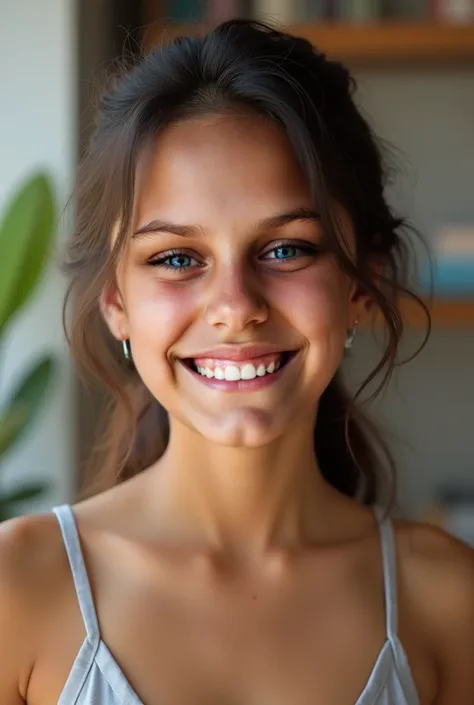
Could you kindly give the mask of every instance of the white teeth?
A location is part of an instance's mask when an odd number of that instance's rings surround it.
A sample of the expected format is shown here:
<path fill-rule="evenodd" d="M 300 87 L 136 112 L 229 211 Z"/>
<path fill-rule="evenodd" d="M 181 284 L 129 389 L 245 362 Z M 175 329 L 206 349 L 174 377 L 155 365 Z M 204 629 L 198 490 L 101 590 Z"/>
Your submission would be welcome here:
<path fill-rule="evenodd" d="M 257 377 L 262 377 L 266 374 L 271 374 L 280 368 L 280 361 L 272 362 L 266 367 L 262 362 L 257 366 L 249 362 L 242 365 L 242 367 L 232 364 L 217 366 L 213 368 L 202 366 L 196 367 L 197 372 L 201 375 L 208 378 L 214 378 L 218 380 L 234 381 L 245 380 L 251 380 Z"/>
<path fill-rule="evenodd" d="M 254 365 L 250 363 L 246 363 L 242 368 L 240 371 L 240 376 L 242 380 L 249 380 L 253 379 L 257 376 L 257 372 Z"/>
<path fill-rule="evenodd" d="M 199 373 L 200 374 L 209 378 L 211 378 L 215 376 L 215 372 L 209 368 L 205 367 L 198 367 L 197 369 Z"/>
<path fill-rule="evenodd" d="M 227 365 L 224 370 L 224 374 L 225 380 L 230 381 L 237 381 L 241 379 L 241 376 L 240 371 L 238 367 L 233 365 Z"/>

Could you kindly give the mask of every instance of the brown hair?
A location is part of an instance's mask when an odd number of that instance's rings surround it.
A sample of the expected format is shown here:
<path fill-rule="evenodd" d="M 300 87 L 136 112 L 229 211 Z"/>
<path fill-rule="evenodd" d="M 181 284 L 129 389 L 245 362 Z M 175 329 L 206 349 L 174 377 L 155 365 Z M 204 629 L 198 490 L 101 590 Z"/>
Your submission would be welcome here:
<path fill-rule="evenodd" d="M 193 115 L 217 112 L 240 106 L 271 118 L 284 129 L 307 177 L 320 210 L 323 228 L 340 265 L 357 284 L 372 297 L 383 318 L 387 332 L 387 344 L 379 363 L 351 401 L 337 373 L 321 397 L 315 430 L 315 447 L 322 473 L 333 486 L 346 495 L 359 497 L 366 504 L 379 500 L 384 487 L 394 496 L 394 464 L 387 446 L 355 402 L 370 382 L 381 373 L 382 378 L 370 400 L 388 383 L 395 366 L 404 323 L 396 302 L 401 293 L 414 299 L 426 313 L 429 332 L 430 322 L 427 306 L 406 287 L 409 244 L 402 236 L 412 229 L 404 218 L 394 215 L 384 196 L 389 172 L 385 151 L 353 101 L 355 82 L 343 64 L 329 60 L 306 41 L 254 21 L 234 20 L 223 23 L 203 37 L 182 37 L 143 56 L 136 66 L 119 76 L 100 102 L 97 127 L 79 171 L 77 194 L 77 226 L 65 257 L 65 269 L 72 278 L 64 308 L 71 299 L 74 303 L 71 320 L 66 329 L 72 352 L 82 372 L 100 382 L 109 395 L 104 424 L 89 466 L 89 494 L 134 476 L 161 456 L 168 439 L 168 416 L 140 379 L 135 369 L 123 360 L 120 344 L 110 335 L 99 310 L 100 292 L 112 280 L 128 234 L 134 198 L 134 181 L 138 160 L 145 145 L 163 126 Z M 353 222 L 357 245 L 356 262 L 349 256 L 331 203 L 330 195 L 345 207 Z M 121 227 L 112 249 L 111 232 L 118 221 Z M 376 261 L 384 267 L 381 275 L 371 265 Z M 381 476 L 387 470 L 387 482 Z"/>

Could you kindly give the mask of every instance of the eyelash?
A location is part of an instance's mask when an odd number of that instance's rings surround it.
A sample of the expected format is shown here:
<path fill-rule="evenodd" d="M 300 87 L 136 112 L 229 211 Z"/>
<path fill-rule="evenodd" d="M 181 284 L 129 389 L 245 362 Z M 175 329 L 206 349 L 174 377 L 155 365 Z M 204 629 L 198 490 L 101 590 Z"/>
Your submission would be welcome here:
<path fill-rule="evenodd" d="M 267 255 L 272 252 L 279 249 L 288 248 L 292 248 L 303 253 L 303 256 L 316 256 L 322 249 L 316 245 L 298 241 L 290 240 L 283 240 L 276 245 L 270 250 L 265 253 Z M 285 261 L 287 258 L 283 258 L 280 260 L 277 258 L 271 258 L 277 261 Z M 296 257 L 288 258 L 288 259 L 296 259 Z"/>
<path fill-rule="evenodd" d="M 267 255 L 279 249 L 286 248 L 292 248 L 304 254 L 289 258 L 268 258 L 277 262 L 283 262 L 296 259 L 302 256 L 316 256 L 320 253 L 322 248 L 317 245 L 289 240 L 283 240 L 265 253 Z M 148 261 L 149 265 L 163 268 L 169 271 L 178 272 L 189 270 L 192 266 L 184 267 L 176 267 L 167 263 L 171 258 L 179 256 L 185 256 L 192 260 L 196 258 L 188 254 L 185 250 L 173 249 L 165 252 L 160 255 L 153 258 Z M 204 265 L 198 264 L 199 268 Z"/>
<path fill-rule="evenodd" d="M 190 268 L 188 267 L 175 267 L 171 265 L 166 263 L 167 261 L 174 257 L 181 256 L 185 256 L 192 260 L 193 259 L 197 259 L 186 253 L 184 250 L 170 250 L 156 257 L 155 257 L 147 262 L 152 266 L 158 266 L 162 268 L 176 272 L 185 270 Z"/>

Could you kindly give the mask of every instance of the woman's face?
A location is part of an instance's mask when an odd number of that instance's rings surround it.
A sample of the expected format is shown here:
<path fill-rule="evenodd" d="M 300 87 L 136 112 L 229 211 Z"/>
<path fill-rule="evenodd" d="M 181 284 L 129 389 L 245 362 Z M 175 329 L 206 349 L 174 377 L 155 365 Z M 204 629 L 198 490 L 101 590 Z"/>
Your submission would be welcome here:
<path fill-rule="evenodd" d="M 324 252 L 322 230 L 304 177 L 282 130 L 265 119 L 243 114 L 214 116 L 181 122 L 164 130 L 148 149 L 138 176 L 134 230 L 117 272 L 118 289 L 103 295 L 102 310 L 116 338 L 129 338 L 135 367 L 147 387 L 171 415 L 171 425 L 176 420 L 218 444 L 254 447 L 269 443 L 305 420 L 313 423 L 319 398 L 340 364 L 347 330 L 361 313 L 361 301 L 353 298 L 353 286 L 330 253 Z M 353 239 L 348 219 L 341 213 L 350 243 Z"/>

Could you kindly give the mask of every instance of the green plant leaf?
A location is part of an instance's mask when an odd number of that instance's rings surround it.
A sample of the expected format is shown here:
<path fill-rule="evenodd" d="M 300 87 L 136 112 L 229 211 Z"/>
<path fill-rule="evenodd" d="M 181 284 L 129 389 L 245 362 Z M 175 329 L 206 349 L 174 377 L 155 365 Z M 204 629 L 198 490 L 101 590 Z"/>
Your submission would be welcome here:
<path fill-rule="evenodd" d="M 12 446 L 14 442 L 19 436 L 27 418 L 27 412 L 24 406 L 16 405 L 10 406 L 0 418 L 0 457 Z"/>
<path fill-rule="evenodd" d="M 49 489 L 49 485 L 44 482 L 37 482 L 24 485 L 17 489 L 12 490 L 0 495 L 0 521 L 2 521 L 14 517 L 14 505 L 31 500 L 44 494 Z"/>
<path fill-rule="evenodd" d="M 37 483 L 30 483 L 19 488 L 0 495 L 0 504 L 10 504 L 28 501 L 44 494 L 49 488 L 48 482 L 39 482 Z"/>
<path fill-rule="evenodd" d="M 10 202 L 0 226 L 0 331 L 2 331 L 13 315 L 17 313 L 29 298 L 38 282 L 49 253 L 54 232 L 55 208 L 53 193 L 49 178 L 45 174 L 39 173 L 29 179 Z"/>
<path fill-rule="evenodd" d="M 52 358 L 46 357 L 33 367 L 10 397 L 3 413 L 0 417 L 0 457 L 29 430 L 30 425 L 36 416 L 46 395 L 54 373 L 55 365 Z"/>

